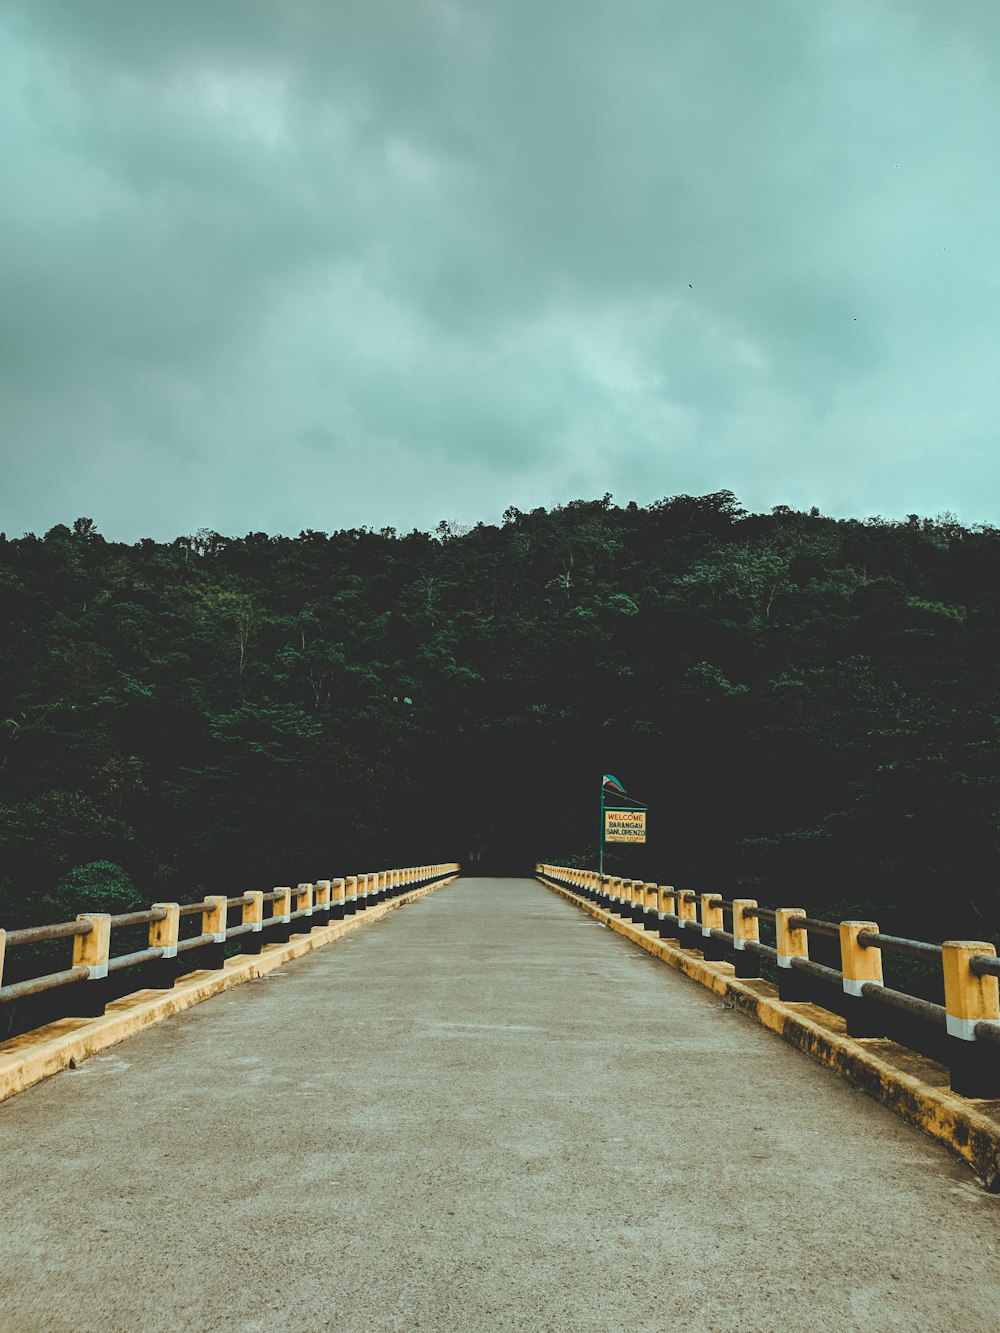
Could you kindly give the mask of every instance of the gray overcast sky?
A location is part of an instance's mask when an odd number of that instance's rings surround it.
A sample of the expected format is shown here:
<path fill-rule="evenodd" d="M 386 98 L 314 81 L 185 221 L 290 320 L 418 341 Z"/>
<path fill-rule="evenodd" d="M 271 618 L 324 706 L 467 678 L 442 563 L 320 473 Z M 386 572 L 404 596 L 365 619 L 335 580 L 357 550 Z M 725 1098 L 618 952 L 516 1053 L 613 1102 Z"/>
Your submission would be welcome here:
<path fill-rule="evenodd" d="M 0 525 L 12 535 L 89 515 L 109 537 L 170 537 L 206 526 L 228 533 L 496 519 L 503 510 L 613 492 L 618 501 L 730 488 L 753 509 L 784 503 L 846 515 L 955 512 L 966 521 L 1000 521 L 1000 263 L 1000 6 L 988 0 L 620 0 L 170 0 L 6 0 L 0 19 L 0 114 L 4 186 L 0 203 L 0 413 L 4 467 Z"/>

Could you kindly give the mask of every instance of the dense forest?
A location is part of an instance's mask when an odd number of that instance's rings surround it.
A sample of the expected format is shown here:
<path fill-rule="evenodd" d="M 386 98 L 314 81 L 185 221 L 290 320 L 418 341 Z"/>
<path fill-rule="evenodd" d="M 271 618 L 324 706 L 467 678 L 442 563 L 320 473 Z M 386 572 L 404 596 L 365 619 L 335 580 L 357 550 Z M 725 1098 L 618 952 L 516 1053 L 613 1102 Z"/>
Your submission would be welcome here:
<path fill-rule="evenodd" d="M 992 936 L 1000 927 L 1000 530 L 950 519 L 840 520 L 781 507 L 765 515 L 746 513 L 730 492 L 618 507 L 609 498 L 505 515 L 501 526 L 441 524 L 434 533 L 358 530 L 233 538 L 203 530 L 170 543 L 105 541 L 89 519 L 0 543 L 0 594 L 3 600 L 0 921 L 9 926 L 95 907 L 265 887 L 387 865 L 453 858 L 489 871 L 526 872 L 536 859 L 595 866 L 601 773 L 612 772 L 650 806 L 648 846 L 610 850 L 609 868 L 690 887 L 745 891 L 763 900 L 877 913 L 884 926 L 940 937 L 925 915 L 947 913 L 948 932 Z"/>

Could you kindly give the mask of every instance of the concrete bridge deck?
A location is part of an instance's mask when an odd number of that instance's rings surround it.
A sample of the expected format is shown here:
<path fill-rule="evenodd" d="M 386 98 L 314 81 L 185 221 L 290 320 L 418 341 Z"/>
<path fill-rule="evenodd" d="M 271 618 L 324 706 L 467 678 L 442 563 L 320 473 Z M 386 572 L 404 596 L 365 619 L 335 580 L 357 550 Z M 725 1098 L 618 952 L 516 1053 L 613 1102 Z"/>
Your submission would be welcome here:
<path fill-rule="evenodd" d="M 230 991 L 0 1105 L 0 1329 L 33 1331 L 284 1330 L 658 1330 L 670 1325 L 699 1330 L 949 1330 L 1000 1324 L 1000 1197 L 986 1195 L 946 1151 L 690 982 L 529 880 L 462 880 L 259 982 Z"/>

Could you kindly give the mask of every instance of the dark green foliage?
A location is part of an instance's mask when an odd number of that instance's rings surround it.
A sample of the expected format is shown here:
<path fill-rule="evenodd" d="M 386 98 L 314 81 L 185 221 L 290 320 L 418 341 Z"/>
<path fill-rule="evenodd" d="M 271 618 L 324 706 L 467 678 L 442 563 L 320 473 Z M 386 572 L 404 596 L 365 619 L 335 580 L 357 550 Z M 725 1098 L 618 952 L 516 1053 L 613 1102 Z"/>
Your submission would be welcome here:
<path fill-rule="evenodd" d="M 0 826 L 5 852 L 0 878 L 0 913 L 8 925 L 52 914 L 45 900 L 95 862 L 114 862 L 144 901 L 279 884 L 403 862 L 483 853 L 485 866 L 521 872 L 537 858 L 595 863 L 599 775 L 610 770 L 651 805 L 649 847 L 616 851 L 622 872 L 806 906 L 873 904 L 885 927 L 927 937 L 946 910 L 951 934 L 991 935 L 1000 919 L 999 690 L 1000 532 L 951 520 L 836 520 L 780 507 L 768 515 L 748 515 L 729 492 L 617 508 L 609 498 L 505 515 L 501 527 L 440 525 L 434 534 L 356 531 L 231 539 L 206 530 L 169 544 L 105 542 L 88 520 L 0 544 L 0 604 L 7 629 L 0 664 Z"/>
<path fill-rule="evenodd" d="M 107 861 L 95 861 L 78 866 L 67 874 L 52 892 L 44 897 L 43 905 L 46 918 L 51 921 L 71 921 L 81 912 L 106 912 L 114 914 L 132 911 L 149 905 L 135 887 L 126 871 L 120 865 Z"/>

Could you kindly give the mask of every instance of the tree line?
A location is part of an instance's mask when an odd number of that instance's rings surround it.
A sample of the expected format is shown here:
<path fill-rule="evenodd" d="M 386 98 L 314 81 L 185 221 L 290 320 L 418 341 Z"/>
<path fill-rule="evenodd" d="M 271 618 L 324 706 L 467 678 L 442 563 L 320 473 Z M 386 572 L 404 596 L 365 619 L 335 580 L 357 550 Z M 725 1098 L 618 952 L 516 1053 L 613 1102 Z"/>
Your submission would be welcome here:
<path fill-rule="evenodd" d="M 847 520 L 784 508 L 750 514 L 726 491 L 618 507 L 610 497 L 524 512 L 509 508 L 500 524 L 440 525 L 434 532 L 361 529 L 231 538 L 206 530 L 167 543 L 106 541 L 88 519 L 0 542 L 0 594 L 6 631 L 0 662 L 0 923 L 10 926 L 94 908 L 239 891 L 389 865 L 457 858 L 473 868 L 528 872 L 535 860 L 595 865 L 601 773 L 613 772 L 650 807 L 648 845 L 608 849 L 619 873 L 834 911 L 860 911 L 921 937 L 1000 931 L 1000 687 L 1000 531 L 949 517 Z"/>

